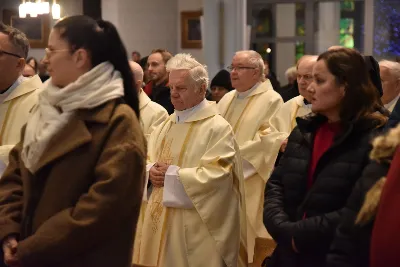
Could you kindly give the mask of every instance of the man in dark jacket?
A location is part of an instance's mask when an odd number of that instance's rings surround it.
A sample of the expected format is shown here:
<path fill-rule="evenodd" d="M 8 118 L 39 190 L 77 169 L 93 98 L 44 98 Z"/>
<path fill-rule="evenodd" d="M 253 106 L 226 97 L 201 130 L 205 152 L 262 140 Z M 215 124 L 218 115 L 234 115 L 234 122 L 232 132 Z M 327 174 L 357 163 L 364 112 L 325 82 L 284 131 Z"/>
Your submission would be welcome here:
<path fill-rule="evenodd" d="M 170 95 L 170 89 L 168 86 L 168 74 L 166 70 L 166 63 L 173 57 L 169 52 L 163 49 L 157 49 L 152 51 L 148 58 L 147 65 L 148 63 L 148 72 L 150 81 L 143 89 L 146 93 L 151 99 L 153 101 L 159 104 L 165 108 L 170 115 L 174 112 L 174 108 L 171 102 Z"/>
<path fill-rule="evenodd" d="M 397 125 L 400 121 L 400 101 L 397 101 L 397 102 L 391 114 L 390 115 L 386 128 L 388 129 L 396 127 Z"/>

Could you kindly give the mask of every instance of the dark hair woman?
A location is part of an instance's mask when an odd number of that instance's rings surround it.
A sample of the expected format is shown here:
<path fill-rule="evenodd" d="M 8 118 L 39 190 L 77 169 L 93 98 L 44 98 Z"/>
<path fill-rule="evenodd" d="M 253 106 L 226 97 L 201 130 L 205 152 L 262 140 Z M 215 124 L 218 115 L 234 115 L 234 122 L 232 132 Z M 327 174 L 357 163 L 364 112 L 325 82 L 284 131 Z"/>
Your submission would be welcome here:
<path fill-rule="evenodd" d="M 287 148 L 283 157 L 267 183 L 265 192 L 264 223 L 268 231 L 278 244 L 267 264 L 268 267 L 281 267 L 323 266 L 345 203 L 362 171 L 368 162 L 368 154 L 371 148 L 370 137 L 387 122 L 387 117 L 377 112 L 382 106 L 377 90 L 370 81 L 365 61 L 357 51 L 345 48 L 340 48 L 320 55 L 313 69 L 313 81 L 307 90 L 312 94 L 312 110 L 315 115 L 304 118 L 297 118 L 298 125 L 289 136 Z"/>
<path fill-rule="evenodd" d="M 146 153 L 145 142 L 138 120 L 139 112 L 137 95 L 133 89 L 132 76 L 124 46 L 115 28 L 110 22 L 97 21 L 85 16 L 73 16 L 61 20 L 52 29 L 46 51 L 46 60 L 51 78 L 45 85 L 45 89 L 40 93 L 38 105 L 33 109 L 26 128 L 22 130 L 22 141 L 10 152 L 10 163 L 0 181 L 0 239 L 3 245 L 5 263 L 10 266 L 90 266 L 103 267 L 116 266 L 127 267 L 131 265 L 132 245 L 142 197 Z"/>

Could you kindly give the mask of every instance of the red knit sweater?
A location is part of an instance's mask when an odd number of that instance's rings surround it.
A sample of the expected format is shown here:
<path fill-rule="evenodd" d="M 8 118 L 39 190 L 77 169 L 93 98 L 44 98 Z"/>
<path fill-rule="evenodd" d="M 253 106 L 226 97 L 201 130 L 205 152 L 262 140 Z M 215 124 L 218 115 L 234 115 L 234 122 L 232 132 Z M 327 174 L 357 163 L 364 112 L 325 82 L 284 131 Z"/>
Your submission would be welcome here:
<path fill-rule="evenodd" d="M 340 123 L 330 123 L 326 122 L 319 127 L 316 133 L 314 140 L 312 155 L 309 167 L 308 174 L 307 184 L 307 188 L 309 191 L 314 182 L 314 174 L 318 163 L 320 159 L 327 150 L 332 146 L 335 136 L 341 132 L 341 127 Z M 304 212 L 303 219 L 304 219 L 308 216 Z"/>
<path fill-rule="evenodd" d="M 340 133 L 341 129 L 340 123 L 325 123 L 319 127 L 316 133 L 314 140 L 312 155 L 311 161 L 309 167 L 308 177 L 307 188 L 310 189 L 314 182 L 314 174 L 318 163 L 320 159 L 327 150 L 332 146 L 335 136 Z"/>
<path fill-rule="evenodd" d="M 399 251 L 400 243 L 400 215 L 399 211 L 400 203 L 400 148 L 399 146 L 392 161 L 390 169 L 387 176 L 387 180 L 382 192 L 378 212 L 376 217 L 372 234 L 371 245 L 371 253 L 370 257 L 371 261 L 370 267 L 395 267 L 400 266 L 400 255 Z"/>

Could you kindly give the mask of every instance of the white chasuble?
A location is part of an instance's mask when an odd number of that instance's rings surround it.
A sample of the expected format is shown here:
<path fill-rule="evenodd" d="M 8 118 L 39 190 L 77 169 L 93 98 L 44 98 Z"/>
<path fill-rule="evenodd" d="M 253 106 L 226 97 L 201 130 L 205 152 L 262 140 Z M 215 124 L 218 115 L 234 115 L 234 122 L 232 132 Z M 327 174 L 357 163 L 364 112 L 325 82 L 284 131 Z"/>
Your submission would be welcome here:
<path fill-rule="evenodd" d="M 12 89 L 12 90 L 0 105 L 0 161 L 1 161 L 8 165 L 8 155 L 12 148 L 20 141 L 21 129 L 28 121 L 30 111 L 36 103 L 37 105 L 39 89 L 41 89 L 43 85 L 38 75 L 23 80 L 19 85 Z"/>
<path fill-rule="evenodd" d="M 178 177 L 193 205 L 190 209 L 164 207 L 163 202 L 163 187 L 159 188 L 154 187 L 146 205 L 142 205 L 142 214 L 137 227 L 134 249 L 133 263 L 140 266 L 159 267 L 198 267 L 243 266 L 247 260 L 245 230 L 245 212 L 240 212 L 245 209 L 244 198 L 240 193 L 244 191 L 243 184 L 243 178 L 240 174 L 241 167 L 236 151 L 237 147 L 231 127 L 219 114 L 215 103 L 207 103 L 190 115 L 183 123 L 176 123 L 176 113 L 173 114 L 151 134 L 148 145 L 148 163 L 161 162 L 179 167 Z M 239 174 L 235 176 L 235 169 Z M 241 260 L 240 255 L 245 259 Z"/>
<path fill-rule="evenodd" d="M 222 98 L 218 105 L 221 114 L 232 126 L 239 146 L 244 168 L 245 178 L 246 209 L 248 222 L 247 227 L 247 232 L 249 263 L 253 262 L 256 238 L 273 240 L 267 232 L 263 223 L 263 215 L 264 191 L 266 183 L 273 169 L 279 150 L 282 140 L 282 134 L 271 132 L 269 122 L 283 103 L 280 95 L 273 90 L 268 80 L 263 83 L 258 84 L 247 93 L 239 93 L 235 90 L 228 93 Z M 254 171 L 246 171 L 246 166 L 250 166 Z"/>
<path fill-rule="evenodd" d="M 169 117 L 168 112 L 159 104 L 152 101 L 142 89 L 139 95 L 140 121 L 141 126 L 144 134 L 147 140 L 148 140 L 153 130 L 162 123 Z"/>
<path fill-rule="evenodd" d="M 272 131 L 280 132 L 284 136 L 286 136 L 285 139 L 289 136 L 292 131 L 297 125 L 296 118 L 299 117 L 303 117 L 308 115 L 312 113 L 311 104 L 305 105 L 303 96 L 297 96 L 284 103 L 275 115 L 271 118 L 270 123 Z"/>

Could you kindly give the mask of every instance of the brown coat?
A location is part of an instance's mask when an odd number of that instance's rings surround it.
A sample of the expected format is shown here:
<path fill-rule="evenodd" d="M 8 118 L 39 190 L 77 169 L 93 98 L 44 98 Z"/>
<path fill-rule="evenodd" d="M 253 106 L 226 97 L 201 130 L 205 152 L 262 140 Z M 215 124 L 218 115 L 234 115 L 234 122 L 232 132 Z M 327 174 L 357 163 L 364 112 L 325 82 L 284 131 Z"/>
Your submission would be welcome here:
<path fill-rule="evenodd" d="M 40 168 L 35 174 L 31 174 L 20 160 L 21 142 L 10 152 L 10 163 L 0 182 L 0 241 L 12 234 L 18 235 L 20 240 L 17 255 L 24 267 L 127 267 L 131 265 L 132 245 L 143 192 L 146 154 L 145 140 L 134 112 L 126 104 L 119 104 L 114 100 L 92 110 L 79 110 L 63 130 L 54 136 L 48 149 L 39 161 Z"/>

